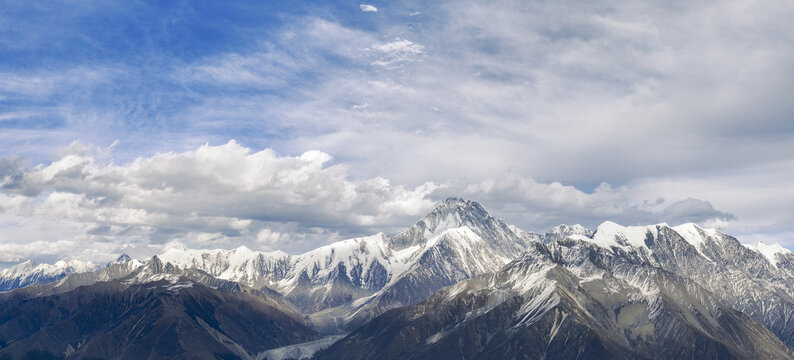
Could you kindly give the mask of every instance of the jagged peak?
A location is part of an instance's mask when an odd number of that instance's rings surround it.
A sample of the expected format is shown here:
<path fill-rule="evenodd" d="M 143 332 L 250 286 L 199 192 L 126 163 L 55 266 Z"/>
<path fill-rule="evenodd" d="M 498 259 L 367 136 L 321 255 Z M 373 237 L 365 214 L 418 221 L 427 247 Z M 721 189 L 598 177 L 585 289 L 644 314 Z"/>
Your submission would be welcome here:
<path fill-rule="evenodd" d="M 472 201 L 466 200 L 462 198 L 456 197 L 449 197 L 445 199 L 438 205 L 444 204 L 451 205 L 466 205 L 469 203 L 474 202 Z"/>
<path fill-rule="evenodd" d="M 420 220 L 420 223 L 423 222 L 427 225 L 431 225 L 440 218 L 453 214 L 462 217 L 472 214 L 487 217 L 489 215 L 482 205 L 477 202 L 454 197 L 450 197 L 441 202 L 429 213 Z"/>
<path fill-rule="evenodd" d="M 470 217 L 480 220 L 490 219 L 491 217 L 485 208 L 478 202 L 459 198 L 451 197 L 441 202 L 428 214 L 419 221 L 415 226 L 423 223 L 428 229 L 435 230 L 441 221 L 449 223 L 450 216 L 456 220 L 459 226 L 449 226 L 450 224 L 444 228 L 460 227 L 465 218 Z"/>
<path fill-rule="evenodd" d="M 131 257 L 125 253 L 123 253 L 114 261 L 117 263 L 126 263 L 132 261 Z"/>
<path fill-rule="evenodd" d="M 163 262 L 158 255 L 153 255 L 150 259 L 148 263 L 149 267 L 159 267 L 163 265 Z"/>
<path fill-rule="evenodd" d="M 425 242 L 440 235 L 446 229 L 468 226 L 473 230 L 481 224 L 497 220 L 490 215 L 481 204 L 475 201 L 467 200 L 455 197 L 450 197 L 441 202 L 429 213 L 407 230 L 391 238 L 390 242 L 394 249 L 401 249 L 416 245 L 420 245 Z"/>

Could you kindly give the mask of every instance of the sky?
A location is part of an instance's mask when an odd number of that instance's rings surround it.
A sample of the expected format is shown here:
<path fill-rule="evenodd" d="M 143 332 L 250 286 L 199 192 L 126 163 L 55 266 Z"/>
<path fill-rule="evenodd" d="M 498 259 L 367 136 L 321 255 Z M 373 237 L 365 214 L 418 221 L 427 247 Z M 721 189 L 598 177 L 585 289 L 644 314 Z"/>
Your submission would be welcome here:
<path fill-rule="evenodd" d="M 444 198 L 454 196 L 479 201 L 494 215 L 525 230 L 543 231 L 562 223 L 595 227 L 606 219 L 625 225 L 692 222 L 730 234 L 747 243 L 762 241 L 794 248 L 794 33 L 794 3 L 785 0 L 665 1 L 402 1 L 398 2 L 212 1 L 75 1 L 45 2 L 0 1 L 0 267 L 30 259 L 44 263 L 71 258 L 105 262 L 123 252 L 143 258 L 172 247 L 231 248 L 243 245 L 256 250 L 298 253 L 335 241 L 380 232 L 394 234 L 414 223 Z"/>

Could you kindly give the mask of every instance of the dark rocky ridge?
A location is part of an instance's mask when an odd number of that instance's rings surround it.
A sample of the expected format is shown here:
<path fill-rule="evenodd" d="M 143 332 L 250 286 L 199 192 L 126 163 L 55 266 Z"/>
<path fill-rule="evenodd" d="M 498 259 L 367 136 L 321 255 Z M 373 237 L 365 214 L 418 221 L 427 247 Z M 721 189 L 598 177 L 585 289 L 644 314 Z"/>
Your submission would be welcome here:
<path fill-rule="evenodd" d="M 9 294 L 3 295 L 0 313 L 0 340 L 5 345 L 0 351 L 0 358 L 22 359 L 31 356 L 47 356 L 60 359 L 97 358 L 135 359 L 153 358 L 186 359 L 247 359 L 264 350 L 315 339 L 318 335 L 305 325 L 299 314 L 281 306 L 279 301 L 247 293 L 212 289 L 195 282 L 178 282 L 160 281 L 142 284 L 126 285 L 119 281 L 111 281 L 80 287 L 61 294 L 30 298 Z"/>

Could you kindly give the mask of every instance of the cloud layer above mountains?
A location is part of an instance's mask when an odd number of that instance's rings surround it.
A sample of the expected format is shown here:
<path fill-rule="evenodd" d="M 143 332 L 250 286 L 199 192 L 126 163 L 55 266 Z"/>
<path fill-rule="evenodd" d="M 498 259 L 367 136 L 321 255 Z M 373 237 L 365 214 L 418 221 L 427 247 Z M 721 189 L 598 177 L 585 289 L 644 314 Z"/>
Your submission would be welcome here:
<path fill-rule="evenodd" d="M 199 248 L 230 247 L 246 244 L 250 248 L 299 252 L 346 237 L 384 231 L 394 233 L 416 221 L 445 197 L 455 195 L 478 200 L 493 208 L 496 214 L 522 227 L 531 226 L 533 230 L 544 230 L 574 217 L 590 227 L 607 218 L 630 224 L 666 221 L 717 224 L 736 219 L 733 215 L 716 210 L 708 201 L 687 199 L 668 204 L 662 198 L 651 204 L 630 198 L 625 189 L 614 189 L 605 182 L 590 194 L 559 183 L 546 184 L 515 176 L 485 180 L 477 184 L 439 183 L 428 182 L 415 187 L 394 185 L 386 178 L 353 179 L 347 166 L 334 163 L 329 154 L 314 150 L 295 156 L 282 156 L 269 149 L 256 151 L 231 141 L 219 146 L 205 145 L 194 151 L 158 154 L 122 164 L 96 157 L 113 149 L 92 148 L 75 142 L 50 163 L 28 167 L 22 161 L 4 158 L 2 172 L 1 219 L 7 233 L 18 236 L 0 243 L 0 261 L 12 262 L 33 257 L 52 258 L 66 253 L 91 258 L 108 257 L 123 251 L 146 254 L 177 245 Z"/>

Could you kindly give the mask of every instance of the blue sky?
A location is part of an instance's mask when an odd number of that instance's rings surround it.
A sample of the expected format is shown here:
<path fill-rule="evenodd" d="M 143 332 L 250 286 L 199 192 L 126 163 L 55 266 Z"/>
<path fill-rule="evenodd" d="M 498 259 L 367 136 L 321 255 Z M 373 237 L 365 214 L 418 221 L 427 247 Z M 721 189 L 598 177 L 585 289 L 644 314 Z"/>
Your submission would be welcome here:
<path fill-rule="evenodd" d="M 593 228 L 606 219 L 625 224 L 694 222 L 728 232 L 747 242 L 760 240 L 794 246 L 794 103 L 790 99 L 794 84 L 794 33 L 789 24 L 794 8 L 790 2 L 637 2 L 630 4 L 567 1 L 423 2 L 105 2 L 70 1 L 47 3 L 3 2 L 0 6 L 0 209 L 0 262 L 11 263 L 29 258 L 48 262 L 65 256 L 104 260 L 122 251 L 146 255 L 170 246 L 236 247 L 299 252 L 339 239 L 380 231 L 395 232 L 410 224 L 445 196 L 461 196 L 482 202 L 497 215 L 525 229 L 541 231 L 560 223 L 580 223 Z"/>

